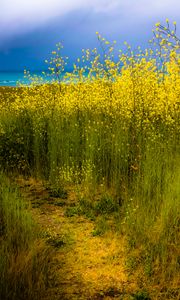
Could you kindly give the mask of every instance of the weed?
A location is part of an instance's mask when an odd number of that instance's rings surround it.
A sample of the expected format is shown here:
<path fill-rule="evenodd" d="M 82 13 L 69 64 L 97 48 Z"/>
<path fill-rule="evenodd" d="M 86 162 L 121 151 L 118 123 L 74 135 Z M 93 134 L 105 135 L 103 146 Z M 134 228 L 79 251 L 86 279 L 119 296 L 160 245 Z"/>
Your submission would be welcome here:
<path fill-rule="evenodd" d="M 65 243 L 61 238 L 57 237 L 53 238 L 50 238 L 47 240 L 48 244 L 49 244 L 54 247 L 57 248 L 59 248 L 65 245 Z"/>
<path fill-rule="evenodd" d="M 114 212 L 117 212 L 119 208 L 118 204 L 115 202 L 113 198 L 108 195 L 104 195 L 100 200 L 96 202 L 94 209 L 97 214 L 110 214 Z"/>
<path fill-rule="evenodd" d="M 73 216 L 81 214 L 80 213 L 80 211 L 78 206 L 75 206 L 71 207 L 67 207 L 66 211 L 65 212 L 65 216 L 69 217 L 73 217 Z"/>
<path fill-rule="evenodd" d="M 102 236 L 104 234 L 110 229 L 107 221 L 105 217 L 103 216 L 102 216 L 98 218 L 96 222 L 95 227 L 92 233 L 93 236 Z"/>
<path fill-rule="evenodd" d="M 57 187 L 49 186 L 51 187 L 47 188 L 49 192 L 49 196 L 55 198 L 67 199 L 68 195 L 67 191 L 63 189 L 65 188 L 61 187 Z"/>
<path fill-rule="evenodd" d="M 141 291 L 137 292 L 137 293 L 132 295 L 134 300 L 151 300 L 151 299 L 146 291 Z"/>
<path fill-rule="evenodd" d="M 61 207 L 66 205 L 66 202 L 64 201 L 57 201 L 53 203 L 55 206 L 60 206 Z"/>

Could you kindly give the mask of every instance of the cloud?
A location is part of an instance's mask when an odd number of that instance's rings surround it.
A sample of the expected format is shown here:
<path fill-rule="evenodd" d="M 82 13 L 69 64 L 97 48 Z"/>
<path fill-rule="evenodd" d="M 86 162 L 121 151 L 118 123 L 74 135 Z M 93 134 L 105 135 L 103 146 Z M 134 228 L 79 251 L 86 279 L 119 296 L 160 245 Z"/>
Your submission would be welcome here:
<path fill-rule="evenodd" d="M 5 32 L 10 35 L 16 32 L 23 32 L 35 28 L 56 17 L 61 17 L 74 10 L 82 10 L 89 9 L 95 13 L 106 12 L 111 11 L 117 4 L 117 0 L 63 0 L 65 1 L 59 0 L 0 0 L 0 32 L 1 36 Z"/>
<path fill-rule="evenodd" d="M 10 37 L 15 36 L 18 34 L 29 32 L 47 23 L 54 18 L 67 16 L 68 13 L 75 11 L 89 11 L 94 14 L 104 14 L 105 19 L 107 15 L 113 18 L 117 18 L 118 22 L 123 25 L 123 20 L 130 23 L 135 22 L 136 23 L 147 18 L 156 19 L 164 17 L 178 17 L 180 6 L 180 0 L 153 0 L 149 1 L 143 0 L 100 0 L 0 0 L 0 37 L 1 41 Z"/>
<path fill-rule="evenodd" d="M 133 9 L 132 9 L 136 16 L 141 18 L 142 17 L 160 17 L 160 18 L 164 17 L 165 20 L 169 15 L 169 17 L 174 16 L 178 17 L 179 16 L 180 2 L 179 0 L 155 0 L 147 1 L 143 0 L 140 0 L 136 1 L 136 3 L 138 5 L 134 5 Z M 127 2 L 132 5 L 131 6 L 132 8 L 134 0 L 131 0 Z"/>

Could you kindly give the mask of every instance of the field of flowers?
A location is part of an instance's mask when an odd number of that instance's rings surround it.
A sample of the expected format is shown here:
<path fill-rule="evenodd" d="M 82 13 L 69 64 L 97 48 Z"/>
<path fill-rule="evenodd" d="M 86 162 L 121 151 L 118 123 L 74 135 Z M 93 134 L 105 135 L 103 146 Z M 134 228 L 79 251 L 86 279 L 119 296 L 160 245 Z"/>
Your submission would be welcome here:
<path fill-rule="evenodd" d="M 163 281 L 167 286 L 178 287 L 178 279 L 180 258 L 179 254 L 180 222 L 180 134 L 180 57 L 179 53 L 180 45 L 175 32 L 170 30 L 168 22 L 166 27 L 157 24 L 154 37 L 157 47 L 154 51 L 153 45 L 149 49 L 133 51 L 128 44 L 126 53 L 120 51 L 118 61 L 114 52 L 115 42 L 110 43 L 97 33 L 100 49 L 83 50 L 82 58 L 78 59 L 71 74 L 66 74 L 65 80 L 61 80 L 61 72 L 65 69 L 66 60 L 60 56 L 61 45 L 57 45 L 57 50 L 52 52 L 52 59 L 49 63 L 50 69 L 56 80 L 51 84 L 43 84 L 39 78 L 33 78 L 31 87 L 23 87 L 11 90 L 6 92 L 2 90 L 0 109 L 0 167 L 7 172 L 26 175 L 45 179 L 58 186 L 70 185 L 79 187 L 83 192 L 85 197 L 93 201 L 97 193 L 108 194 L 111 198 L 120 208 L 116 220 L 122 233 L 126 235 L 129 245 L 132 268 L 143 266 L 143 275 L 148 276 L 156 284 Z"/>

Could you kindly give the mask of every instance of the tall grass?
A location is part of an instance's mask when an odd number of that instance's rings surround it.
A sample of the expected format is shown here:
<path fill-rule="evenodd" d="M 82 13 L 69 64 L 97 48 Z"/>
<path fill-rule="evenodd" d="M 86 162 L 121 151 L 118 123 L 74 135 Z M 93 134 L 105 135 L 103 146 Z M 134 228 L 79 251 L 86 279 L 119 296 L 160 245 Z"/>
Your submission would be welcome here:
<path fill-rule="evenodd" d="M 49 248 L 43 244 L 38 237 L 38 232 L 28 208 L 28 204 L 21 198 L 18 191 L 1 173 L 0 176 L 0 275 L 0 298 L 4 300 L 29 299 L 42 299 L 43 296 L 48 284 L 50 251 Z"/>
<path fill-rule="evenodd" d="M 173 48 L 168 51 L 163 50 L 166 54 L 162 69 L 158 66 L 159 56 L 155 59 L 151 49 L 135 54 L 128 48 L 128 52 L 120 55 L 118 63 L 114 61 L 112 54 L 113 47 L 107 47 L 107 54 L 101 58 L 95 48 L 91 54 L 89 49 L 82 55 L 81 65 L 75 65 L 68 84 L 56 82 L 50 85 L 44 84 L 36 85 L 34 81 L 31 87 L 25 87 L 10 101 L 5 106 L 2 98 L 0 118 L 1 133 L 0 148 L 1 168 L 15 170 L 50 180 L 54 184 L 61 185 L 65 183 L 80 185 L 94 195 L 99 188 L 109 191 L 121 206 L 121 216 L 120 221 L 122 229 L 127 235 L 131 245 L 142 248 L 142 260 L 145 266 L 148 260 L 149 273 L 154 279 L 171 280 L 176 286 L 179 263 L 178 247 L 179 231 L 179 208 L 180 140 L 179 136 L 180 124 L 179 96 L 180 92 L 179 54 Z M 109 44 L 98 36 L 104 47 Z M 88 76 L 83 76 L 91 63 Z M 53 52 L 55 56 L 53 63 L 57 58 L 59 53 Z M 83 66 L 84 60 L 87 64 L 87 68 Z"/>

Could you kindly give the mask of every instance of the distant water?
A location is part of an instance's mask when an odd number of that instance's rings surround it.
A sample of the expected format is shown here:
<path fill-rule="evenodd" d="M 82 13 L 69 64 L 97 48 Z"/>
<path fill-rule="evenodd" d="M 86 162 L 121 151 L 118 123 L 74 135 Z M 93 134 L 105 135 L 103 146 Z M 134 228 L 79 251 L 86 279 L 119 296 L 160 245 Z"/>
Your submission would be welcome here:
<path fill-rule="evenodd" d="M 23 84 L 28 85 L 31 83 L 29 79 L 24 77 L 24 73 L 23 71 L 19 72 L 9 72 L 5 71 L 5 72 L 0 71 L 0 86 L 6 86 L 15 87 L 19 85 L 20 83 Z M 47 73 L 43 74 L 42 71 L 38 71 L 34 72 L 30 72 L 30 74 L 33 78 L 35 76 L 41 78 L 41 82 L 40 80 L 39 83 L 46 82 L 46 83 L 48 82 L 49 83 L 57 79 L 51 75 Z M 66 78 L 65 80 L 64 76 L 66 73 L 65 71 L 62 75 L 61 73 L 61 80 L 62 80 L 67 83 L 70 81 Z M 88 76 L 88 72 L 84 72 L 86 73 L 83 76 L 86 78 Z M 73 82 L 77 82 L 75 78 Z M 70 72 L 72 71 L 68 70 L 69 73 L 72 73 Z"/>
<path fill-rule="evenodd" d="M 0 70 L 0 86 L 11 86 L 13 87 L 18 86 L 19 83 L 24 83 L 25 85 L 29 85 L 30 81 L 26 78 L 24 78 L 24 72 L 1 72 Z M 31 76 L 38 76 L 42 77 L 44 81 L 48 82 L 52 81 L 52 77 L 48 76 L 42 75 L 42 72 L 38 71 L 39 72 L 30 72 Z"/>

